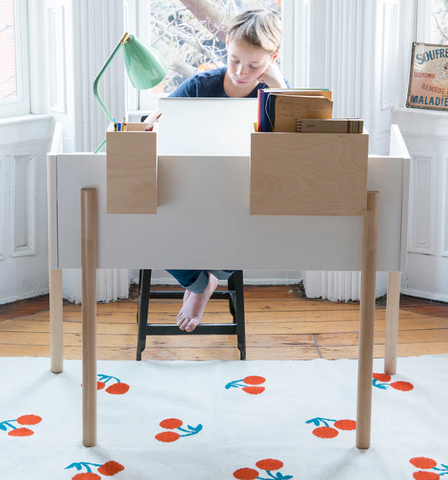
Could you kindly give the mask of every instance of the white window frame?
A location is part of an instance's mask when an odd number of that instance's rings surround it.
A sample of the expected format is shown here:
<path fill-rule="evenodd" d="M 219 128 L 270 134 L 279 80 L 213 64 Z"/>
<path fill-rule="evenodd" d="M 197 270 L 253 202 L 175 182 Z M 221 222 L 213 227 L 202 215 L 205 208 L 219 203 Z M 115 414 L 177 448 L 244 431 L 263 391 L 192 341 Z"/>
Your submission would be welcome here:
<path fill-rule="evenodd" d="M 0 101 L 0 118 L 4 118 L 30 114 L 30 90 L 29 73 L 28 42 L 27 4 L 26 0 L 14 0 L 14 18 L 15 40 L 16 66 L 17 97 Z"/>
<path fill-rule="evenodd" d="M 126 0 L 125 7 L 126 16 L 125 23 L 130 33 L 134 34 L 143 42 L 147 45 L 150 45 L 150 33 L 148 27 L 148 20 L 150 13 L 150 1 L 146 0 Z M 157 104 L 159 98 L 166 97 L 168 93 L 160 94 L 151 94 L 147 91 L 136 91 L 128 80 L 126 92 L 128 112 L 147 112 L 156 108 Z M 295 81 L 295 72 L 293 62 L 294 56 L 294 52 L 284 52 L 283 45 L 294 45 L 294 21 L 287 22 L 282 20 L 284 30 L 283 35 L 282 54 L 282 73 L 292 86 Z M 292 18 L 291 14 L 294 9 L 294 2 L 288 2 L 282 1 L 282 19 Z M 309 0 L 300 0 L 300 4 L 309 2 Z"/>
<path fill-rule="evenodd" d="M 431 0 L 416 0 L 415 9 L 415 41 L 421 43 L 430 43 L 431 15 Z"/>

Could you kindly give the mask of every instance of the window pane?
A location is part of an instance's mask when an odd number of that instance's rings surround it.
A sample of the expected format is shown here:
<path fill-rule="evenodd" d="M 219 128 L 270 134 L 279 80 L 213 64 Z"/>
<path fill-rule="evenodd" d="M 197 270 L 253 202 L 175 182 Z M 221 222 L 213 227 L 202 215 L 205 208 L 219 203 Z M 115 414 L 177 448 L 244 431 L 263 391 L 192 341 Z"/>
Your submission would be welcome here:
<path fill-rule="evenodd" d="M 448 44 L 448 3 L 444 0 L 431 0 L 431 24 L 430 39 L 430 43 L 439 44 Z"/>
<path fill-rule="evenodd" d="M 151 4 L 151 44 L 162 53 L 169 69 L 167 76 L 163 82 L 150 92 L 155 93 L 170 93 L 186 79 L 192 75 L 208 69 L 224 66 L 227 61 L 225 45 L 225 24 L 236 14 L 253 6 L 269 8 L 280 15 L 281 0 L 217 0 L 208 3 L 203 0 L 189 0 L 183 2 L 179 0 L 153 0 Z M 209 6 L 213 8 L 205 14 L 204 12 Z"/>
<path fill-rule="evenodd" d="M 0 0 L 0 101 L 17 97 L 17 85 L 16 62 L 15 35 L 14 16 L 14 0 Z"/>

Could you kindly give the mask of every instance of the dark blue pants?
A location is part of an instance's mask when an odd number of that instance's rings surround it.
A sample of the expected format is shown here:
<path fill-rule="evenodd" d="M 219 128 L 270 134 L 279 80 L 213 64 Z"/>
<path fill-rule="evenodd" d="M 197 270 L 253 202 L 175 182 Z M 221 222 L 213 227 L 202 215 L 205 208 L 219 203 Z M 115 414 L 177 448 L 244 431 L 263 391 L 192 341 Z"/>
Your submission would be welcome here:
<path fill-rule="evenodd" d="M 211 273 L 220 280 L 226 280 L 232 275 L 234 271 L 226 270 L 208 270 L 210 271 L 202 270 L 165 270 L 169 273 L 178 281 L 180 285 L 193 293 L 203 293 L 207 286 L 209 281 L 209 272 Z"/>

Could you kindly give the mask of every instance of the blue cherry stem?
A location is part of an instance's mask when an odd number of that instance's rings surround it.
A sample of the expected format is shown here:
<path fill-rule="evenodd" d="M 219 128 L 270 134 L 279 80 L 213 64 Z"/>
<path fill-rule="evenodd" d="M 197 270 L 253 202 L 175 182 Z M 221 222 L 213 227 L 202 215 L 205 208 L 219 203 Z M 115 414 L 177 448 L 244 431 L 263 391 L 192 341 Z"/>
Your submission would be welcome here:
<path fill-rule="evenodd" d="M 8 421 L 4 421 L 0 423 L 0 425 L 6 425 L 13 429 L 17 429 L 18 428 L 10 423 L 10 422 L 14 422 L 17 420 L 6 420 Z"/>
<path fill-rule="evenodd" d="M 239 388 L 245 386 L 246 386 L 243 379 L 239 380 L 237 380 L 229 383 L 224 387 L 227 389 L 234 387 L 232 388 Z"/>
<path fill-rule="evenodd" d="M 198 432 L 199 424 L 196 428 L 188 426 L 189 429 L 187 430 L 178 426 L 177 430 L 184 432 L 185 432 L 185 434 L 179 436 L 182 437 L 191 436 L 197 434 Z M 201 428 L 202 430 L 202 427 Z"/>
<path fill-rule="evenodd" d="M 176 428 L 180 431 L 188 433 L 192 432 L 190 431 L 192 430 L 187 430 L 180 427 Z"/>
<path fill-rule="evenodd" d="M 329 427 L 329 423 L 327 422 L 336 422 L 336 420 L 332 419 L 324 418 L 320 417 L 316 417 L 316 418 L 310 420 L 305 423 L 311 423 L 311 422 L 315 423 L 315 421 L 319 421 L 317 422 L 322 423 L 327 427 Z"/>
<path fill-rule="evenodd" d="M 111 376 L 102 374 L 98 374 L 99 379 L 100 381 L 104 381 L 104 383 L 106 383 L 110 380 L 113 379 L 120 383 L 120 380 L 118 378 Z"/>
<path fill-rule="evenodd" d="M 376 379 L 373 379 L 373 381 L 372 385 L 378 388 L 383 389 L 388 389 L 386 388 L 390 387 L 389 383 L 385 382 L 381 382 Z"/>
<path fill-rule="evenodd" d="M 278 476 L 274 476 L 270 471 L 266 471 L 270 478 L 277 480 L 281 480 L 285 478 L 280 472 L 278 472 Z M 258 480 L 269 480 L 271 479 L 266 479 L 261 477 L 257 477 Z M 286 478 L 290 478 L 292 477 L 288 477 Z"/>
<path fill-rule="evenodd" d="M 97 464 L 86 462 L 77 462 L 73 463 L 64 469 L 69 469 L 75 467 L 76 467 L 77 470 L 81 470 L 83 466 L 84 467 L 85 467 L 87 471 L 87 473 L 91 473 L 92 471 L 90 467 L 90 466 L 99 467 L 101 466 L 101 464 Z"/>
<path fill-rule="evenodd" d="M 443 473 L 439 473 L 439 475 L 444 475 L 448 474 L 448 468 L 447 466 L 442 464 L 443 467 L 445 467 L 445 468 L 441 468 L 433 467 L 432 469 Z"/>

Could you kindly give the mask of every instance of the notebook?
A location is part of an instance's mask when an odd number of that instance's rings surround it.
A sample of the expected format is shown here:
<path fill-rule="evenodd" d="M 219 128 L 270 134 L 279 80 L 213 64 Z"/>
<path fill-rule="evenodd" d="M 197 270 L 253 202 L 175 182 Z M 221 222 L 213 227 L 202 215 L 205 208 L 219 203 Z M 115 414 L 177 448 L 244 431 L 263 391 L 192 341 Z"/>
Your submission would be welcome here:
<path fill-rule="evenodd" d="M 158 131 L 158 155 L 195 154 L 250 156 L 250 134 L 253 130 L 253 124 L 257 119 L 257 98 L 184 98 L 168 97 L 159 99 L 158 110 L 162 115 L 159 120 Z"/>

